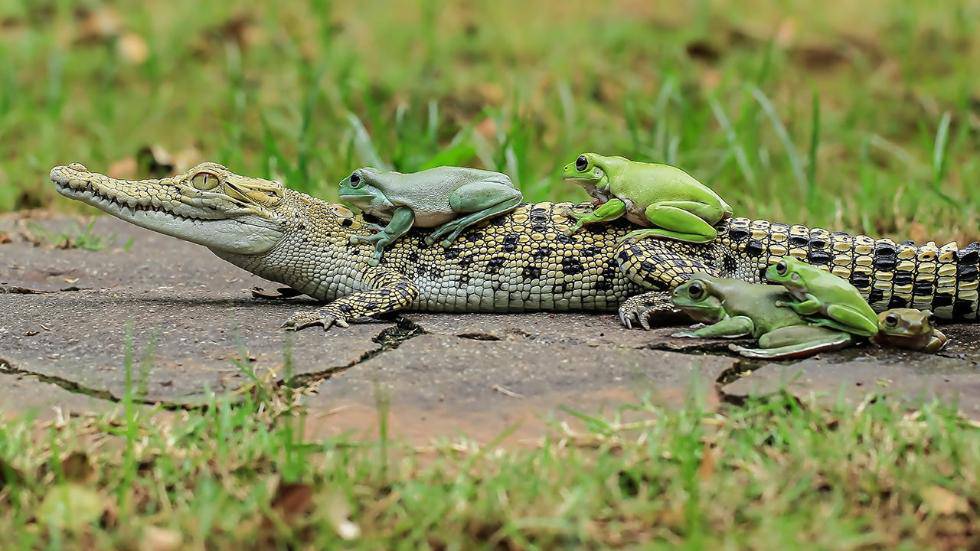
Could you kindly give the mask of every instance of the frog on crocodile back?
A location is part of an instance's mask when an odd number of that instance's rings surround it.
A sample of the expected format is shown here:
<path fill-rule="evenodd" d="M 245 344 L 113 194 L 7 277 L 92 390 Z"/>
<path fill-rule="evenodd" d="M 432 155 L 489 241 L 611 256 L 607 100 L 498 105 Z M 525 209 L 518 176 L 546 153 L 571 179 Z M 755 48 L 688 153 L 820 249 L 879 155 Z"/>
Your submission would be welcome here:
<path fill-rule="evenodd" d="M 592 153 L 585 153 L 564 167 L 563 177 L 582 185 L 598 204 L 593 212 L 581 214 L 571 210 L 570 215 L 577 220 L 571 233 L 578 231 L 583 225 L 610 221 L 622 217 L 643 228 L 630 233 L 626 239 L 653 237 L 696 243 L 711 242 L 717 235 L 715 224 L 732 216 L 732 208 L 718 195 L 685 172 L 673 166 L 631 161 L 622 157 L 608 157 Z"/>
<path fill-rule="evenodd" d="M 359 168 L 340 183 L 340 198 L 361 209 L 365 214 L 388 222 L 387 226 L 372 225 L 377 233 L 366 237 L 353 235 L 349 240 L 353 244 L 374 242 L 376 246 L 370 265 L 378 265 L 386 248 L 414 227 L 435 228 L 425 239 L 427 246 L 437 242 L 444 247 L 448 246 L 467 228 L 484 220 L 513 210 L 522 200 L 522 194 L 505 174 L 478 169 L 455 167 L 438 167 L 414 173 L 385 172 L 370 168 Z"/>

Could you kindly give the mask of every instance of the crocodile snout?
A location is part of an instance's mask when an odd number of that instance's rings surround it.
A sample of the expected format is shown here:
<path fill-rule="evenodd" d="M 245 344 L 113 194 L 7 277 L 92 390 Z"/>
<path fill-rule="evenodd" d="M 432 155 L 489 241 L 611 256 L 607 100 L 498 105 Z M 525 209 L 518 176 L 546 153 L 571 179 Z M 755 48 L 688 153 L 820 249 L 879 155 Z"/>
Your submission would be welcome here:
<path fill-rule="evenodd" d="M 82 188 L 87 188 L 91 175 L 87 168 L 80 163 L 75 162 L 64 166 L 57 166 L 52 169 L 50 173 L 50 180 L 60 187 L 67 187 L 75 189 Z"/>

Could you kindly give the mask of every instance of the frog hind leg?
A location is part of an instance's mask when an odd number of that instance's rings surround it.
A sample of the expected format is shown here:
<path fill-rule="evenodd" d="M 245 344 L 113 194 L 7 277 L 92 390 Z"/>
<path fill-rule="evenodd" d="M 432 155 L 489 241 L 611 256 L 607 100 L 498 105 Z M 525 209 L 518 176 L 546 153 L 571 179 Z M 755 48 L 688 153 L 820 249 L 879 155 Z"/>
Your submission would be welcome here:
<path fill-rule="evenodd" d="M 760 349 L 753 349 L 730 344 L 729 349 L 747 358 L 777 360 L 806 358 L 822 352 L 842 349 L 854 343 L 854 338 L 850 333 L 811 326 L 792 326 L 778 329 L 761 336 L 759 340 Z"/>
<path fill-rule="evenodd" d="M 652 237 L 695 243 L 706 243 L 716 239 L 717 231 L 712 225 L 725 217 L 725 210 L 701 203 L 692 201 L 665 201 L 652 204 L 645 211 L 646 218 L 656 227 L 630 232 L 624 239 L 628 240 Z"/>
<path fill-rule="evenodd" d="M 672 337 L 703 338 L 735 338 L 747 336 L 751 336 L 754 330 L 754 322 L 748 316 L 733 316 L 693 331 L 685 331 L 673 334 Z"/>
<path fill-rule="evenodd" d="M 857 310 L 849 306 L 838 304 L 831 304 L 827 306 L 826 315 L 833 320 L 843 325 L 842 329 L 854 334 L 867 337 L 877 334 L 879 329 L 876 322 L 864 316 Z"/>
<path fill-rule="evenodd" d="M 449 198 L 449 203 L 454 212 L 465 215 L 444 224 L 432 231 L 425 239 L 426 245 L 431 245 L 442 238 L 441 245 L 445 247 L 452 243 L 465 229 L 484 220 L 503 214 L 517 207 L 523 199 L 521 192 L 513 187 L 492 181 L 483 181 L 464 185 L 453 192 Z"/>

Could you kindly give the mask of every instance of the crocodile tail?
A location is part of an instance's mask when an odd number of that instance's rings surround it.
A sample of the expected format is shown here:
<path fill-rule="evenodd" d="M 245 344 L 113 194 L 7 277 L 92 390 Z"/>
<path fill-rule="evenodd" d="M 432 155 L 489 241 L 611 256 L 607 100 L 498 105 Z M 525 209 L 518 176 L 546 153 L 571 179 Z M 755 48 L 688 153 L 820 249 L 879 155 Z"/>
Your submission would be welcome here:
<path fill-rule="evenodd" d="M 762 273 L 768 264 L 785 255 L 790 255 L 827 270 L 847 280 L 857 288 L 876 311 L 899 307 L 909 307 L 932 311 L 939 319 L 980 320 L 980 302 L 978 298 L 978 280 L 980 276 L 980 244 L 976 243 L 960 248 L 953 242 L 939 247 L 933 242 L 918 246 L 911 242 L 897 243 L 889 239 L 878 239 L 798 225 L 791 225 L 735 217 L 720 231 L 719 240 L 733 250 L 740 262 L 750 262 L 759 271 L 758 280 L 762 281 Z"/>

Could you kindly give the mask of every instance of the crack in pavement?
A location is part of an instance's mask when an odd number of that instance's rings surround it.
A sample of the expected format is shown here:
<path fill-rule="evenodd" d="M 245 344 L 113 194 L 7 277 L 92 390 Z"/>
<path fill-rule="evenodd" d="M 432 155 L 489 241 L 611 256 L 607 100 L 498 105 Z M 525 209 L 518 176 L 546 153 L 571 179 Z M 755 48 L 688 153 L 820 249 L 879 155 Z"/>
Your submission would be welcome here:
<path fill-rule="evenodd" d="M 321 382 L 331 378 L 390 350 L 396 349 L 403 343 L 415 337 L 427 333 L 422 327 L 409 319 L 397 317 L 395 326 L 386 328 L 371 340 L 380 346 L 364 353 L 359 357 L 346 365 L 334 367 L 318 372 L 301 374 L 279 383 L 292 388 L 305 388 L 312 387 Z"/>
<path fill-rule="evenodd" d="M 114 403 L 123 403 L 124 399 L 117 396 L 106 390 L 92 388 L 62 377 L 54 376 L 23 369 L 15 366 L 7 360 L 0 358 L 0 375 L 12 375 L 30 377 L 40 382 L 57 386 L 68 392 Z M 207 409 L 207 405 L 196 405 L 158 400 L 150 400 L 133 396 L 132 402 L 140 405 L 159 406 L 167 410 L 175 411 L 179 410 L 192 411 L 202 411 Z"/>
<path fill-rule="evenodd" d="M 292 388 L 304 388 L 309 387 L 367 361 L 389 350 L 395 349 L 406 341 L 426 332 L 420 326 L 409 320 L 402 318 L 397 318 L 395 326 L 386 328 L 371 340 L 378 343 L 378 347 L 362 354 L 359 358 L 343 366 L 335 367 L 318 372 L 299 375 L 287 380 L 279 381 L 276 386 L 286 386 Z M 16 367 L 8 360 L 0 358 L 0 375 L 10 375 L 30 377 L 40 382 L 54 385 L 68 392 L 114 403 L 122 403 L 124 399 L 106 390 L 93 388 L 63 377 L 44 374 Z M 152 400 L 134 397 L 132 401 L 136 404 L 161 407 L 167 410 L 204 411 L 208 409 L 207 403 L 198 405 L 162 400 Z"/>
<path fill-rule="evenodd" d="M 25 294 L 29 295 L 52 294 L 63 292 L 79 292 L 87 289 L 74 286 L 67 287 L 55 290 L 42 290 L 13 285 L 4 284 L 0 284 L 0 294 Z"/>

